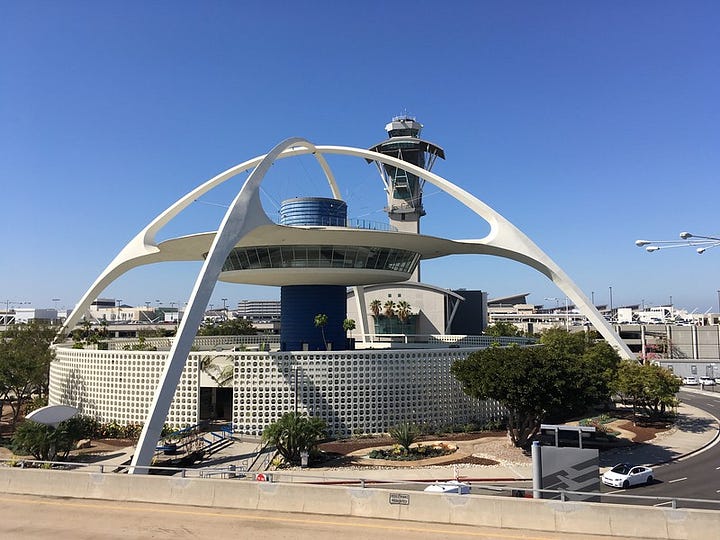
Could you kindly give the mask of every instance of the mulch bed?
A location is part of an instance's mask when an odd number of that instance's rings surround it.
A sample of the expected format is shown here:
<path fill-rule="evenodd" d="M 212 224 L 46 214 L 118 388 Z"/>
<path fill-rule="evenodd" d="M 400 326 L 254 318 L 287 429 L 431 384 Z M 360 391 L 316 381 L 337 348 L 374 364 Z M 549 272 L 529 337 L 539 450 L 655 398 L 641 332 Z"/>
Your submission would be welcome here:
<path fill-rule="evenodd" d="M 392 438 L 388 436 L 386 437 L 362 437 L 338 440 L 321 443 L 318 447 L 319 450 L 327 453 L 344 454 L 349 454 L 356 451 L 368 448 L 372 448 L 382 446 L 391 446 L 395 443 Z M 448 441 L 459 441 L 474 440 L 486 437 L 490 437 L 503 436 L 506 432 L 501 432 L 452 433 L 448 434 L 420 436 L 416 441 L 420 442 L 435 441 L 439 440 Z"/>
<path fill-rule="evenodd" d="M 364 437 L 345 439 L 322 443 L 317 447 L 324 455 L 325 460 L 317 465 L 339 467 L 359 464 L 349 455 L 356 451 L 383 446 L 391 446 L 395 443 L 390 436 L 384 437 Z M 618 409 L 611 412 L 613 418 L 627 421 L 617 426 L 622 429 L 634 433 L 633 443 L 637 444 L 652 440 L 658 434 L 672 427 L 672 423 L 666 422 L 652 422 L 641 419 L 633 419 L 632 411 L 628 409 Z M 441 440 L 446 441 L 458 441 L 475 440 L 485 437 L 505 437 L 506 431 L 494 431 L 492 432 L 457 433 L 423 436 L 419 438 L 417 442 Z M 468 456 L 455 460 L 443 462 L 443 465 L 463 464 L 496 465 L 498 461 L 472 456 Z M 392 462 L 388 462 L 388 466 L 392 466 Z"/>
<path fill-rule="evenodd" d="M 317 448 L 323 453 L 324 461 L 314 464 L 326 467 L 336 467 L 365 465 L 365 463 L 358 463 L 350 454 L 360 450 L 384 446 L 391 446 L 395 443 L 391 437 L 367 437 L 346 439 L 321 443 Z M 474 433 L 454 433 L 439 435 L 431 435 L 419 437 L 416 442 L 423 442 L 440 440 L 447 441 L 458 441 L 475 440 L 485 437 L 503 436 L 506 432 L 478 432 Z M 498 461 L 472 456 L 468 456 L 454 460 L 443 461 L 443 465 L 465 464 L 488 465 L 497 465 Z M 370 466 L 375 466 L 386 463 L 379 460 L 375 463 L 366 463 Z M 393 466 L 394 462 L 387 460 L 387 466 Z"/>

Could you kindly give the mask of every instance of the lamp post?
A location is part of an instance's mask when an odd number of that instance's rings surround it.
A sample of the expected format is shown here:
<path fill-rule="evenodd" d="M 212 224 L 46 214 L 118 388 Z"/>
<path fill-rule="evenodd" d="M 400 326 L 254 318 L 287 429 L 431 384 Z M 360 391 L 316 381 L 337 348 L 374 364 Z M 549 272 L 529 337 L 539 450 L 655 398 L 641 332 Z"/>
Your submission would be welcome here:
<path fill-rule="evenodd" d="M 227 319 L 227 298 L 222 298 L 223 306 L 223 316 L 226 321 Z"/>
<path fill-rule="evenodd" d="M 9 314 L 10 305 L 26 305 L 31 303 L 28 301 L 14 301 L 6 300 L 6 308 L 5 312 Z"/>
<path fill-rule="evenodd" d="M 298 366 L 294 366 L 293 368 L 294 380 L 294 413 L 297 414 L 298 410 Z"/>
<path fill-rule="evenodd" d="M 59 319 L 58 306 L 58 302 L 61 300 L 58 298 L 53 298 L 51 299 L 54 304 L 55 314 L 56 319 L 53 322 L 54 325 Z"/>
<path fill-rule="evenodd" d="M 570 332 L 569 331 L 569 319 L 568 298 L 566 297 L 564 298 L 565 302 L 565 321 L 566 331 Z M 545 298 L 545 300 L 552 300 L 556 301 L 556 309 L 560 300 L 561 299 L 559 299 L 555 297 L 548 297 L 550 298 Z"/>
<path fill-rule="evenodd" d="M 609 286 L 609 308 L 610 318 L 611 322 L 613 318 L 613 301 L 612 290 L 612 286 Z"/>

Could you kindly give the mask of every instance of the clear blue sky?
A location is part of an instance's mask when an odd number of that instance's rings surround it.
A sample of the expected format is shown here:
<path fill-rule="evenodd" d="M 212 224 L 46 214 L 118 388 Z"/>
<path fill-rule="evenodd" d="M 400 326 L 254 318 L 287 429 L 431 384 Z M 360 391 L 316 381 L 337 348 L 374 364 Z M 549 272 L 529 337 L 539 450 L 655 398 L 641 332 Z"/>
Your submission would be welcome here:
<path fill-rule="evenodd" d="M 717 310 L 720 248 L 699 256 L 690 248 L 649 254 L 633 245 L 636 238 L 673 239 L 681 230 L 717 235 L 720 200 L 720 4 L 715 1 L 600 1 L 336 2 L 30 1 L 0 3 L 0 171 L 3 221 L 0 301 L 26 301 L 37 307 L 72 306 L 124 244 L 160 212 L 198 184 L 233 165 L 263 153 L 288 136 L 302 136 L 316 143 L 369 147 L 385 138 L 384 126 L 393 115 L 409 112 L 425 125 L 423 136 L 445 148 L 448 157 L 433 170 L 479 197 L 517 225 L 562 266 L 595 303 L 606 303 L 612 286 L 614 304 L 673 302 L 688 309 Z M 463 256 L 423 264 L 423 280 L 440 286 L 484 289 L 493 297 L 528 291 L 534 304 L 563 294 L 536 271 L 506 260 Z M 200 265 L 187 263 L 135 269 L 104 292 L 129 304 L 185 302 Z M 383 192 L 375 170 L 361 162 L 332 161 L 352 216 L 382 221 Z M 428 184 L 423 232 L 459 238 L 479 238 L 488 226 Z M 280 199 L 300 195 L 330 195 L 311 158 L 279 166 L 267 183 L 264 203 L 270 214 Z M 215 229 L 238 183 L 193 205 L 167 235 Z M 212 299 L 277 298 L 278 289 L 219 284 Z"/>

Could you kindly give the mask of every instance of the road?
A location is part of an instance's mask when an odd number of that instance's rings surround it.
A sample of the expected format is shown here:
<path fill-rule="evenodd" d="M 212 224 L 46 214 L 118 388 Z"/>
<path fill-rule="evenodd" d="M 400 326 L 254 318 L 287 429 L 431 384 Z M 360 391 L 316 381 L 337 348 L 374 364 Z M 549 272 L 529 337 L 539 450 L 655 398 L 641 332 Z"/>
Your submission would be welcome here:
<path fill-rule="evenodd" d="M 0 506 L 3 510 L 0 522 L 0 537 L 4 540 L 55 540 L 69 538 L 76 540 L 180 539 L 201 538 L 261 538 L 265 540 L 362 540 L 372 538 L 392 538 L 398 540 L 472 539 L 477 540 L 618 540 L 612 537 L 540 532 L 523 530 L 421 523 L 415 522 L 259 511 L 90 500 L 44 498 L 31 496 L 2 494 L 0 498 Z"/>
<path fill-rule="evenodd" d="M 618 490 L 603 486 L 603 492 L 618 493 L 628 495 L 638 495 L 654 497 L 689 498 L 718 501 L 718 504 L 708 505 L 693 503 L 683 506 L 691 506 L 695 508 L 705 508 L 720 510 L 720 445 L 716 439 L 715 443 L 700 453 L 653 468 L 655 480 L 650 486 L 639 486 L 626 490 Z M 717 397 L 680 391 L 679 397 L 683 402 L 703 410 L 716 417 L 720 417 L 720 401 Z M 633 499 L 626 502 L 633 504 L 659 504 L 656 502 L 646 502 Z M 705 429 L 707 425 L 704 420 L 700 420 L 699 429 Z M 611 499 L 603 499 L 609 503 Z"/>

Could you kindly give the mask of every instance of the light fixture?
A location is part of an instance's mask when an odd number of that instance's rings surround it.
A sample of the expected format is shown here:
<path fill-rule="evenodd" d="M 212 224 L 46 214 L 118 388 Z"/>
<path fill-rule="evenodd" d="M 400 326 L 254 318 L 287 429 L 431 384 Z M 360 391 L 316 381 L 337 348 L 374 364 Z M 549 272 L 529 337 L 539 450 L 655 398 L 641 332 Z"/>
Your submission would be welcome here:
<path fill-rule="evenodd" d="M 720 246 L 720 238 L 712 236 L 696 235 L 686 231 L 682 231 L 679 235 L 684 242 L 679 242 L 675 240 L 663 241 L 664 240 L 654 241 L 641 239 L 635 241 L 635 245 L 639 247 L 645 247 L 646 251 L 653 252 L 663 249 L 694 246 L 698 254 L 702 254 L 709 249 Z"/>

